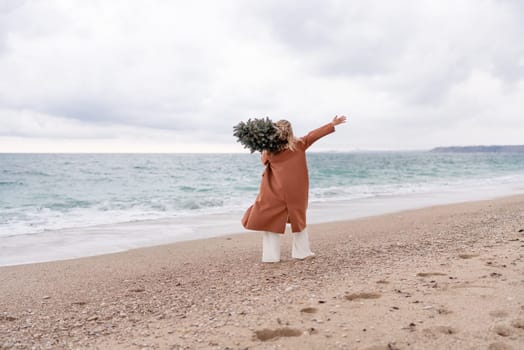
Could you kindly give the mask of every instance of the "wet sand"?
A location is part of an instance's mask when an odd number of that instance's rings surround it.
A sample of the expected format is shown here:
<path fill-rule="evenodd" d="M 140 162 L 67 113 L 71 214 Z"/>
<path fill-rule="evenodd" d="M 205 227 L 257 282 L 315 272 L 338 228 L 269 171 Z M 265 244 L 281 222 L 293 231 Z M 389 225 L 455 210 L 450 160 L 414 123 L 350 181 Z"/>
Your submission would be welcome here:
<path fill-rule="evenodd" d="M 261 238 L 256 232 L 133 250 L 127 252 L 70 260 L 0 268 L 0 349 L 61 348 L 88 349 L 437 349 L 524 349 L 524 195 L 493 200 L 441 206 L 309 227 L 312 248 L 318 257 L 304 261 L 295 261 L 290 258 L 290 233 L 282 237 L 283 262 L 272 264 L 260 264 Z"/>

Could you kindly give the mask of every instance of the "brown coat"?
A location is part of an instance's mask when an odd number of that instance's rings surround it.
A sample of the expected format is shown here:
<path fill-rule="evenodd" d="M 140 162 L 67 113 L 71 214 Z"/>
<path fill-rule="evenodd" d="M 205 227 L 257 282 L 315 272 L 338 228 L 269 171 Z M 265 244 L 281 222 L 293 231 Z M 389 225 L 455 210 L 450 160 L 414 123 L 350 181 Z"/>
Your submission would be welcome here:
<path fill-rule="evenodd" d="M 334 126 L 330 123 L 310 132 L 299 140 L 294 151 L 284 150 L 276 154 L 269 154 L 263 153 L 262 160 L 266 167 L 262 177 L 259 194 L 254 204 L 248 208 L 242 219 L 242 224 L 246 229 L 279 233 L 284 233 L 287 222 L 291 223 L 292 232 L 302 232 L 306 226 L 306 211 L 308 204 L 309 180 L 305 151 L 317 140 L 335 131 Z"/>

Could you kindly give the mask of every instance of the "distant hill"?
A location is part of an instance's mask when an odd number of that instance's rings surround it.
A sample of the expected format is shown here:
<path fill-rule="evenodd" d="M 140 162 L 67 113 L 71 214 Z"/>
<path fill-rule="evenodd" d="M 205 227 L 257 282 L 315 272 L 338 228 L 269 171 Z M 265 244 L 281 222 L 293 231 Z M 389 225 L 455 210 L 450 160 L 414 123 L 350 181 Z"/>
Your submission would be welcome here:
<path fill-rule="evenodd" d="M 437 147 L 431 150 L 431 152 L 439 152 L 462 153 L 474 153 L 478 152 L 501 153 L 524 153 L 524 145 L 494 145 L 492 146 L 461 146 L 441 147 Z"/>

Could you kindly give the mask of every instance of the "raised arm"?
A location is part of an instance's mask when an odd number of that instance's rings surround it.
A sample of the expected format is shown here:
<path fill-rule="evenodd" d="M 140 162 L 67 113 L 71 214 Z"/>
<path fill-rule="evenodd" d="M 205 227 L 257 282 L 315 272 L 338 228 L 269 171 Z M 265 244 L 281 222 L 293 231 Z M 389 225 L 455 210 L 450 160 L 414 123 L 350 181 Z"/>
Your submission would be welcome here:
<path fill-rule="evenodd" d="M 346 122 L 346 116 L 335 116 L 331 122 L 321 127 L 310 132 L 302 138 L 305 144 L 305 148 L 307 149 L 315 142 L 319 139 L 335 131 L 335 126 Z"/>
<path fill-rule="evenodd" d="M 333 119 L 331 123 L 335 126 L 346 122 L 347 118 L 346 116 L 340 116 L 336 115 Z"/>

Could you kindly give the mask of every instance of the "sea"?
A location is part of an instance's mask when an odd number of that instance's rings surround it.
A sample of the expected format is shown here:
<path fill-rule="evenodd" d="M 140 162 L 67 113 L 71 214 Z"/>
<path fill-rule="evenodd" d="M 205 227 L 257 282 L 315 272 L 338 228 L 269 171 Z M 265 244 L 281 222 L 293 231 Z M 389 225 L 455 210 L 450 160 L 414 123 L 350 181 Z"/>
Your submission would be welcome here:
<path fill-rule="evenodd" d="M 172 242 L 197 239 L 243 232 L 240 222 L 243 212 L 256 198 L 263 169 L 259 154 L 0 154 L 0 266 L 13 265 L 89 256 Z M 309 223 L 343 220 L 435 205 L 493 198 L 524 193 L 524 153 L 457 153 L 412 151 L 408 152 L 391 152 L 307 153 L 310 183 Z"/>

